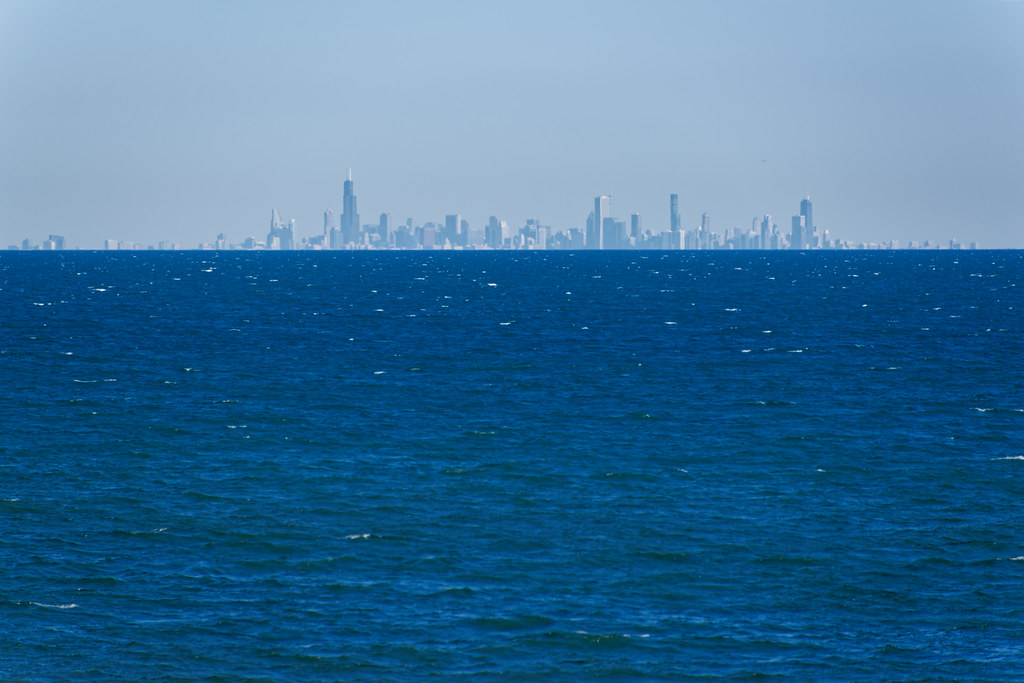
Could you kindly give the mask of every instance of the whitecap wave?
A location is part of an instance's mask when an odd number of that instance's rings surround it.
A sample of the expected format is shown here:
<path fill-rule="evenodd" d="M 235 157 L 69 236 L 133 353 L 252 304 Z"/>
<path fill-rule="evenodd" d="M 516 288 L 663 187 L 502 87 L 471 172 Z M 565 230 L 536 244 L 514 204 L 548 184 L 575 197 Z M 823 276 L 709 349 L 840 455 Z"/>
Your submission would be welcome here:
<path fill-rule="evenodd" d="M 57 609 L 73 609 L 79 607 L 79 605 L 75 603 L 57 604 L 52 604 L 36 602 L 32 601 L 30 604 L 41 607 Z"/>

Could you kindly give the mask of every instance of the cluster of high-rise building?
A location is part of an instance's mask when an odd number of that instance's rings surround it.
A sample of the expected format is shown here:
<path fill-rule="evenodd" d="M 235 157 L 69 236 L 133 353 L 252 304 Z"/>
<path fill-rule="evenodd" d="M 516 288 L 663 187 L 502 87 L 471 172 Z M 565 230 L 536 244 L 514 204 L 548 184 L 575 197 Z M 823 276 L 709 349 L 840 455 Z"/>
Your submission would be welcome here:
<path fill-rule="evenodd" d="M 8 250 L 65 250 L 66 241 L 64 236 L 50 234 L 48 238 L 39 245 L 33 244 L 29 238 L 23 239 L 21 245 L 9 245 Z"/>
<path fill-rule="evenodd" d="M 459 214 L 449 214 L 440 222 L 427 222 L 415 226 L 411 218 L 396 226 L 389 213 L 381 213 L 377 224 L 361 224 L 350 170 L 343 189 L 341 214 L 337 217 L 331 209 L 324 212 L 323 232 L 296 242 L 294 221 L 283 224 L 276 210 L 272 212 L 271 228 L 265 243 L 249 238 L 233 248 L 298 249 L 627 249 L 794 249 L 845 248 L 853 245 L 830 241 L 827 230 L 820 234 L 813 221 L 812 206 L 809 197 L 801 201 L 799 215 L 793 216 L 789 233 L 782 232 L 769 215 L 754 219 L 751 229 L 734 228 L 721 234 L 712 231 L 710 214 L 704 213 L 699 224 L 691 229 L 684 229 L 677 194 L 670 195 L 668 229 L 658 232 L 644 228 L 643 217 L 637 213 L 631 214 L 628 221 L 613 216 L 610 195 L 597 196 L 584 228 L 570 228 L 557 231 L 535 219 L 528 219 L 523 227 L 514 232 L 505 221 L 492 216 L 482 230 L 474 231 Z M 224 248 L 220 238 L 215 245 L 202 245 L 208 248 Z"/>
<path fill-rule="evenodd" d="M 809 196 L 800 201 L 799 214 L 792 216 L 788 231 L 781 230 L 769 214 L 754 218 L 750 228 L 735 227 L 718 234 L 712 228 L 711 216 L 705 212 L 695 227 L 684 228 L 677 194 L 669 195 L 668 228 L 656 232 L 644 227 L 643 216 L 632 213 L 627 221 L 613 215 L 611 196 L 597 195 L 583 228 L 568 228 L 557 231 L 535 219 L 528 219 L 519 230 L 512 230 L 506 221 L 493 216 L 481 230 L 475 230 L 458 214 L 446 214 L 443 221 L 415 224 L 411 218 L 396 226 L 389 213 L 381 213 L 376 224 L 361 224 L 351 169 L 343 186 L 341 213 L 337 217 L 331 208 L 324 212 L 322 232 L 301 239 L 297 237 L 295 220 L 283 221 L 276 210 L 272 210 L 270 228 L 265 240 L 250 236 L 237 243 L 229 243 L 222 232 L 213 243 L 199 244 L 198 249 L 294 250 L 413 249 L 521 249 L 614 250 L 629 249 L 692 250 L 732 249 L 746 250 L 882 248 L 889 249 L 901 248 L 898 242 L 858 244 L 831 239 L 827 230 L 819 231 L 814 221 L 812 203 Z M 25 238 L 20 249 L 65 249 L 64 237 L 51 234 L 42 247 L 34 246 Z M 118 250 L 145 248 L 130 242 L 106 240 L 105 249 Z M 907 248 L 943 248 L 947 246 L 927 241 L 922 244 L 911 241 Z M 158 249 L 179 249 L 176 243 L 160 242 Z M 957 240 L 949 240 L 948 249 L 962 248 Z"/>

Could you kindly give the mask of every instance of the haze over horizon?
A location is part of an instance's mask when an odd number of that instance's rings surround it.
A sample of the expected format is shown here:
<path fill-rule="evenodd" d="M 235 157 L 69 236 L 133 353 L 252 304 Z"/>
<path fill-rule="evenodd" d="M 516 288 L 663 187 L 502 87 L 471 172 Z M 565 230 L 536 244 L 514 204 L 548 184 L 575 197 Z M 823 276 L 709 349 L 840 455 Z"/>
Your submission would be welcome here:
<path fill-rule="evenodd" d="M 667 229 L 669 193 L 678 193 L 684 227 L 692 228 L 707 211 L 718 229 L 750 226 L 752 217 L 769 213 L 783 229 L 806 194 L 814 199 L 816 224 L 836 238 L 857 242 L 957 240 L 987 248 L 1024 248 L 1024 2 L 1006 0 L 821 3 L 804 1 L 475 3 L 454 1 L 149 3 L 0 0 L 0 246 L 62 233 L 71 247 L 100 248 L 106 239 L 194 246 L 224 232 L 232 242 L 265 234 L 272 208 L 295 220 L 300 237 L 320 233 L 324 209 L 340 210 L 343 179 L 352 167 L 364 224 L 386 210 L 396 222 L 438 220 L 458 212 L 478 231 L 492 214 L 518 228 L 530 217 L 559 229 L 584 226 L 595 195 L 611 194 L 613 215 L 643 214 L 646 229 Z"/>

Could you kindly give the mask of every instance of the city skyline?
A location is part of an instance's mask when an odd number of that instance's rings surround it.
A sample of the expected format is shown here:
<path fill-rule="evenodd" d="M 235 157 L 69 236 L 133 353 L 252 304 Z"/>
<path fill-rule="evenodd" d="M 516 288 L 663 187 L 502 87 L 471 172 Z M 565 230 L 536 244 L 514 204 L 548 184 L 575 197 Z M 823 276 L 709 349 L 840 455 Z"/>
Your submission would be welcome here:
<path fill-rule="evenodd" d="M 474 230 L 460 214 L 445 214 L 443 222 L 425 221 L 418 224 L 411 216 L 396 227 L 390 212 L 382 212 L 377 223 L 361 224 L 357 206 L 357 198 L 351 167 L 343 184 L 341 208 L 337 216 L 331 207 L 324 211 L 322 232 L 303 236 L 298 232 L 295 218 L 284 222 L 276 208 L 272 209 L 269 230 L 264 241 L 251 234 L 239 242 L 231 242 L 223 232 L 215 240 L 190 246 L 162 239 L 156 246 L 115 239 L 104 240 L 104 250 L 158 249 L 163 250 L 359 250 L 437 250 L 470 249 L 521 250 L 766 250 L 943 248 L 944 244 L 931 240 L 902 244 L 896 239 L 879 243 L 858 243 L 831 236 L 827 228 L 820 230 L 813 217 L 813 204 L 809 195 L 800 200 L 799 213 L 792 216 L 790 231 L 782 230 L 770 214 L 754 217 L 749 228 L 738 226 L 718 232 L 713 229 L 710 213 L 703 212 L 698 225 L 687 229 L 680 212 L 678 193 L 669 194 L 666 228 L 645 228 L 642 214 L 630 213 L 628 222 L 615 215 L 610 195 L 596 196 L 584 227 L 554 228 L 535 218 L 528 219 L 518 231 L 505 220 L 491 214 L 483 230 Z M 7 249 L 63 250 L 69 248 L 63 235 L 50 234 L 41 245 L 33 245 L 29 237 Z M 945 247 L 951 249 L 980 248 L 976 241 L 965 244 L 952 238 Z"/>
<path fill-rule="evenodd" d="M 0 0 L 0 246 L 62 234 L 69 244 L 100 249 L 105 239 L 196 244 L 222 232 L 241 240 L 275 207 L 307 236 L 321 223 L 324 207 L 342 208 L 337 194 L 350 166 L 360 171 L 362 224 L 381 213 L 436 222 L 455 211 L 477 231 L 495 214 L 516 228 L 533 217 L 560 228 L 585 227 L 579 207 L 604 194 L 613 197 L 630 232 L 632 212 L 645 218 L 645 229 L 661 228 L 666 195 L 678 193 L 680 218 L 687 226 L 706 212 L 719 228 L 746 227 L 754 215 L 772 214 L 788 234 L 792 199 L 809 195 L 827 210 L 830 232 L 855 242 L 959 240 L 996 248 L 1024 248 L 1024 43 L 1024 3 L 988 0 L 967 3 L 903 2 L 822 3 L 805 0 L 715 2 L 652 0 L 498 4 L 443 0 L 428 5 L 402 0 L 378 3 L 208 4 Z"/>
<path fill-rule="evenodd" d="M 7 250 L 128 249 L 190 250 L 194 249 L 339 250 L 359 248 L 388 249 L 585 249 L 589 250 L 634 249 L 689 250 L 740 249 L 872 249 L 1013 248 L 1017 247 L 993 247 L 953 237 L 943 240 L 934 237 L 904 241 L 893 238 L 872 242 L 852 240 L 817 232 L 819 226 L 814 222 L 810 195 L 799 200 L 799 213 L 793 215 L 788 229 L 781 228 L 771 214 L 755 215 L 749 230 L 738 224 L 719 233 L 711 229 L 711 213 L 702 212 L 699 221 L 688 226 L 679 205 L 679 193 L 669 193 L 667 219 L 644 222 L 643 213 L 629 213 L 628 223 L 612 212 L 612 195 L 599 195 L 593 198 L 593 209 L 581 226 L 553 227 L 536 218 L 525 219 L 523 228 L 518 229 L 493 214 L 482 227 L 474 230 L 460 214 L 446 214 L 441 221 L 407 217 L 396 233 L 391 212 L 381 212 L 378 223 L 362 224 L 358 213 L 352 168 L 348 168 L 342 191 L 340 212 L 328 207 L 323 213 L 323 230 L 319 233 L 312 230 L 300 231 L 295 218 L 284 221 L 273 207 L 270 229 L 265 240 L 261 240 L 255 227 L 239 241 L 232 241 L 221 231 L 214 240 L 191 245 L 164 238 L 149 244 L 131 239 L 105 238 L 100 246 L 82 246 L 69 243 L 66 236 L 49 233 L 47 239 L 35 244 L 31 235 L 7 246 Z M 535 234 L 539 226 L 549 238 L 559 236 L 560 242 L 548 244 L 528 244 L 511 240 L 517 235 Z M 393 238 L 404 230 L 414 237 L 404 243 Z M 365 237 L 379 234 L 386 238 L 371 244 Z M 434 231 L 434 235 L 423 242 L 423 228 Z M 655 230 L 640 227 L 654 225 Z"/>

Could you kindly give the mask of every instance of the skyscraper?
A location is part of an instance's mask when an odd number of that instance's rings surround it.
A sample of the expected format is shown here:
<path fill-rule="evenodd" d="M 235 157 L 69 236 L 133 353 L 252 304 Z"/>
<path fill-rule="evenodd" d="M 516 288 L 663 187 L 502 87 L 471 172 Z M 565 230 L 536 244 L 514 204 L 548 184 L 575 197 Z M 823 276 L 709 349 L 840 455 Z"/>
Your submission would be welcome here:
<path fill-rule="evenodd" d="M 461 223 L 461 217 L 458 213 L 445 216 L 445 226 L 442 240 L 448 242 L 450 246 L 456 246 L 460 244 L 459 236 Z"/>
<path fill-rule="evenodd" d="M 604 220 L 601 239 L 602 249 L 623 249 L 626 243 L 626 226 L 625 222 L 616 220 L 614 217 L 607 216 Z"/>
<path fill-rule="evenodd" d="M 509 236 L 509 232 L 507 222 L 503 220 L 499 221 L 495 216 L 491 216 L 485 231 L 485 241 L 488 246 L 495 249 L 499 249 L 503 247 L 505 241 Z"/>
<path fill-rule="evenodd" d="M 681 224 L 678 207 L 678 194 L 670 194 L 670 230 L 676 231 L 681 229 Z"/>
<path fill-rule="evenodd" d="M 761 221 L 760 226 L 760 249 L 767 249 L 771 248 L 771 215 L 766 214 Z"/>
<path fill-rule="evenodd" d="M 276 210 L 272 210 L 272 217 L 270 229 L 266 242 L 267 249 L 291 250 L 295 248 L 294 236 L 295 232 L 295 222 L 293 218 L 286 225 L 282 222 L 278 213 Z"/>
<path fill-rule="evenodd" d="M 603 234 L 604 223 L 606 218 L 610 217 L 610 197 L 606 195 L 600 195 L 594 199 L 594 219 L 592 225 L 588 223 L 589 232 L 587 236 L 587 249 L 604 249 Z"/>
<path fill-rule="evenodd" d="M 332 231 L 335 227 L 335 220 L 334 213 L 330 208 L 324 211 L 324 229 L 323 227 L 324 242 L 328 243 Z"/>
<path fill-rule="evenodd" d="M 804 216 L 800 215 L 792 216 L 790 248 L 796 250 L 801 250 L 806 248 L 806 229 Z"/>
<path fill-rule="evenodd" d="M 360 222 L 357 207 L 356 198 L 354 194 L 353 183 L 351 176 L 351 169 L 349 169 L 347 180 L 344 182 L 343 197 L 343 210 L 340 227 L 344 243 L 349 244 L 359 243 Z"/>
<path fill-rule="evenodd" d="M 812 204 L 808 195 L 800 202 L 800 214 L 803 218 L 803 248 L 817 246 L 813 244 L 815 230 L 812 215 Z"/>
<path fill-rule="evenodd" d="M 433 249 L 435 245 L 437 231 L 433 223 L 428 223 L 422 227 L 422 237 L 421 242 L 424 249 Z"/>

